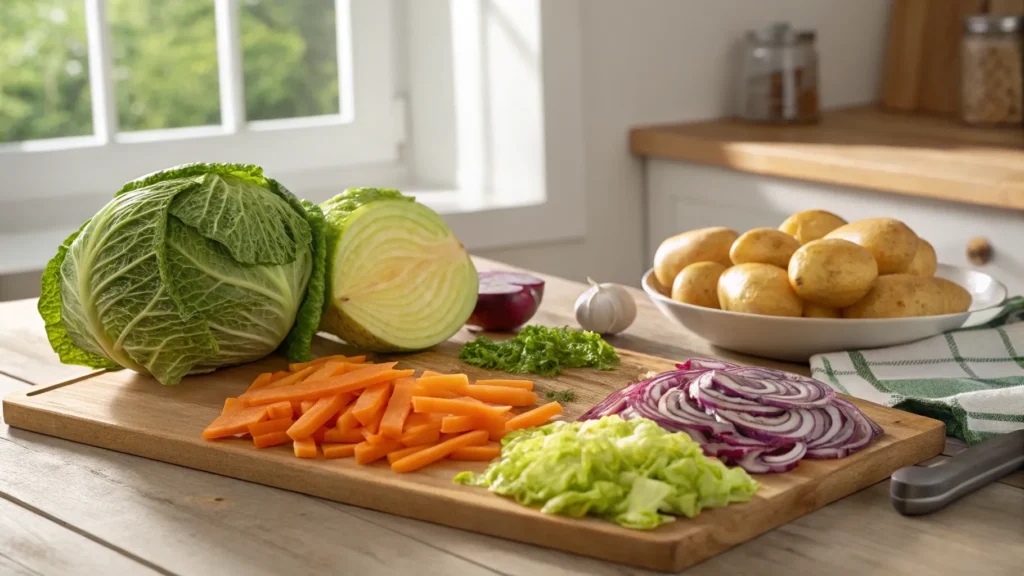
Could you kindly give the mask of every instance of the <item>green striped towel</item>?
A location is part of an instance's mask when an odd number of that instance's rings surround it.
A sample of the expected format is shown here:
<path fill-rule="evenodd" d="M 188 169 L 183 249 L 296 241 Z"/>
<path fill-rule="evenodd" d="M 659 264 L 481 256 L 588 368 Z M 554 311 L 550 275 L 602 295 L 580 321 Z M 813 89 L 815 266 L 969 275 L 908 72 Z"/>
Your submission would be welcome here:
<path fill-rule="evenodd" d="M 1018 296 L 1008 301 L 997 315 L 983 324 L 953 331 L 908 344 L 879 349 L 828 353 L 813 356 L 810 361 L 813 376 L 842 393 L 941 420 L 946 424 L 947 435 L 957 437 L 973 445 L 1000 434 L 1024 428 L 1024 355 L 1024 297 Z"/>

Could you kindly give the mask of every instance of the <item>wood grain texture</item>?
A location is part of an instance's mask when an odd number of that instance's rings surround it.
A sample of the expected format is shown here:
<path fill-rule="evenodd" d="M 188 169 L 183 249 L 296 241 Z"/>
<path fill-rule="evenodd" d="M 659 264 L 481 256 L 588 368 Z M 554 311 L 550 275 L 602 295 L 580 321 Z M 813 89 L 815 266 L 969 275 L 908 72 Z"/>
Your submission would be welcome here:
<path fill-rule="evenodd" d="M 1011 15 L 1024 14 L 1024 0 L 988 0 L 989 6 L 988 12 L 992 14 L 1000 14 Z"/>
<path fill-rule="evenodd" d="M 199 433 L 219 412 L 225 397 L 240 395 L 258 373 L 284 368 L 284 358 L 268 358 L 258 362 L 187 379 L 177 387 L 161 387 L 150 378 L 126 371 L 105 373 L 64 385 L 56 385 L 4 398 L 4 419 L 12 426 L 355 505 L 638 566 L 660 570 L 678 570 L 701 561 L 783 523 L 888 477 L 895 469 L 918 462 L 940 453 L 944 445 L 944 427 L 937 421 L 858 401 L 860 407 L 886 429 L 886 434 L 864 450 L 842 460 L 804 461 L 793 473 L 759 476 L 762 486 L 751 503 L 703 512 L 700 516 L 647 532 L 627 530 L 596 519 L 575 519 L 544 515 L 482 490 L 453 484 L 450 479 L 461 469 L 483 470 L 485 463 L 444 462 L 414 474 L 396 475 L 385 465 L 358 466 L 352 460 L 310 461 L 294 458 L 288 446 L 256 451 L 250 441 L 235 439 L 212 442 L 202 440 Z M 538 392 L 569 388 L 577 392 L 579 401 L 566 406 L 566 416 L 573 419 L 598 401 L 646 371 L 672 369 L 673 361 L 621 350 L 622 365 L 613 371 L 572 370 L 556 378 L 533 377 Z M 430 351 L 401 357 L 399 366 L 443 372 L 467 371 L 474 380 L 488 375 L 487 371 L 467 368 L 457 361 L 458 344 L 450 341 Z M 322 353 L 344 353 L 347 349 L 322 339 L 316 348 Z"/>
<path fill-rule="evenodd" d="M 635 155 L 672 159 L 729 168 L 743 172 L 865 188 L 889 192 L 1024 211 L 1024 130 L 995 130 L 963 126 L 951 119 L 888 113 L 872 107 L 858 107 L 823 113 L 821 124 L 813 126 L 775 126 L 757 125 L 731 120 L 636 128 L 631 131 L 631 150 Z"/>
<path fill-rule="evenodd" d="M 911 111 L 916 109 L 918 101 L 919 81 L 925 49 L 925 41 L 930 0 L 893 0 L 891 11 L 883 77 L 882 100 L 884 106 L 893 110 Z"/>
<path fill-rule="evenodd" d="M 929 0 L 927 4 L 927 9 L 924 34 L 922 40 L 922 57 L 919 64 L 916 111 L 937 114 L 952 114 L 957 112 L 960 69 L 960 43 L 963 36 L 963 20 L 965 16 L 981 12 L 984 7 L 984 0 Z"/>

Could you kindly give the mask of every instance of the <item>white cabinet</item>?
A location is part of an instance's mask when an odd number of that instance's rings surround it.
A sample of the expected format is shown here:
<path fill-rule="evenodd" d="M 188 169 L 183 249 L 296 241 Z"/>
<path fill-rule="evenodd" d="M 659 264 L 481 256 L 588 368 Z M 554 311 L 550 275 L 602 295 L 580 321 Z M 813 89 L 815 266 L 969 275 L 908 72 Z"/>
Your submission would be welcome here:
<path fill-rule="evenodd" d="M 776 227 L 791 213 L 809 209 L 822 209 L 831 211 L 850 221 L 877 216 L 890 216 L 904 221 L 935 247 L 940 262 L 962 266 L 971 266 L 966 257 L 966 245 L 971 238 L 979 236 L 987 238 L 994 249 L 994 256 L 988 264 L 974 267 L 995 277 L 1007 285 L 1011 295 L 1024 294 L 1024 212 L 969 205 L 852 188 L 769 177 L 676 161 L 649 159 L 647 165 L 648 241 L 646 247 L 649 262 L 663 238 L 691 229 L 710 226 L 728 226 L 741 232 L 752 227 Z"/>

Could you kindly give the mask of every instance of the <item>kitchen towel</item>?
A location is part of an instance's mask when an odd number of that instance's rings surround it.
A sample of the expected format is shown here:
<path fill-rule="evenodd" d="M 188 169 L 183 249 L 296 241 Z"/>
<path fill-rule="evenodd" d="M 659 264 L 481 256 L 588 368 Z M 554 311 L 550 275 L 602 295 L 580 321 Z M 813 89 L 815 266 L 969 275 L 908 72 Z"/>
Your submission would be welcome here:
<path fill-rule="evenodd" d="M 956 330 L 908 344 L 879 349 L 839 352 L 815 355 L 810 360 L 812 376 L 845 394 L 941 420 L 946 424 L 947 435 L 959 438 L 973 445 L 999 434 L 1024 428 L 1024 297 L 1019 296 L 1009 300 L 995 317 L 981 325 Z"/>

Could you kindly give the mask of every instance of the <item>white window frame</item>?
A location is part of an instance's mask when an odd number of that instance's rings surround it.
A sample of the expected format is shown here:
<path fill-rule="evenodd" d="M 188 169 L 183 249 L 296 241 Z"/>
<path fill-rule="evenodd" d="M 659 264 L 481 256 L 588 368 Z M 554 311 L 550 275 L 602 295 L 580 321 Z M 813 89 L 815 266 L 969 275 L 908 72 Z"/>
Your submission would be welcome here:
<path fill-rule="evenodd" d="M 44 201 L 80 195 L 109 196 L 125 182 L 144 174 L 185 162 L 241 162 L 262 165 L 268 174 L 286 183 L 294 175 L 308 185 L 318 179 L 329 181 L 340 169 L 367 164 L 394 164 L 399 156 L 393 121 L 392 10 L 391 0 L 337 0 L 340 113 L 336 115 L 251 122 L 245 122 L 239 23 L 240 0 L 215 0 L 221 112 L 221 125 L 138 132 L 118 132 L 111 68 L 110 31 L 106 0 L 85 0 L 89 47 L 89 65 L 94 131 L 92 136 L 0 144 L 0 171 L 5 180 L 0 202 Z"/>

